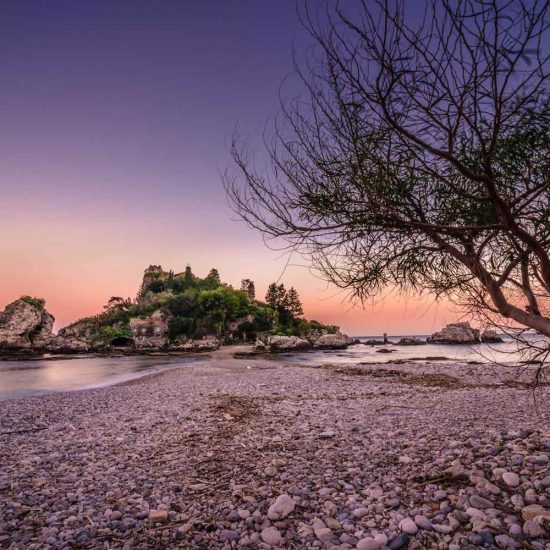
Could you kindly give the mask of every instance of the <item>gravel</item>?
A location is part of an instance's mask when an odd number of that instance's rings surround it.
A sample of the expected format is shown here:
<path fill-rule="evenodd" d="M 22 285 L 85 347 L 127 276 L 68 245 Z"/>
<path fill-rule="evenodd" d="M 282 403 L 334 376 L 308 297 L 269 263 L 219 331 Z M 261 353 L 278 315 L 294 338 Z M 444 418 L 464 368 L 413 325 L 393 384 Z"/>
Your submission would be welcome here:
<path fill-rule="evenodd" d="M 208 361 L 111 387 L 2 402 L 0 412 L 0 547 L 13 549 L 120 548 L 124 550 L 154 548 L 230 548 L 435 549 L 515 548 L 550 549 L 550 391 L 544 386 L 535 395 L 507 368 L 485 365 L 415 363 L 353 366 L 303 365 L 286 356 L 271 360 L 232 359 L 224 349 Z"/>

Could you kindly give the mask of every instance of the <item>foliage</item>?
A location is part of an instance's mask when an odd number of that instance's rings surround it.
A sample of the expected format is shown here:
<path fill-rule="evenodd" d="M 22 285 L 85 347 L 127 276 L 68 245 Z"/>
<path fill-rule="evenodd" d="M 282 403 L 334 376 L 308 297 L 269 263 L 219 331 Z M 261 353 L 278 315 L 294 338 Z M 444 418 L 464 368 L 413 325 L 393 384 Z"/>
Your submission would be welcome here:
<path fill-rule="evenodd" d="M 45 300 L 41 298 L 37 298 L 32 296 L 27 295 L 23 295 L 20 299 L 25 302 L 39 309 L 43 309 L 45 305 Z"/>
<path fill-rule="evenodd" d="M 129 325 L 132 318 L 148 319 L 154 312 L 161 310 L 168 321 L 167 337 L 173 342 L 183 337 L 198 339 L 215 333 L 220 339 L 229 341 L 252 340 L 261 334 L 281 332 L 288 334 L 307 333 L 308 321 L 298 318 L 302 311 L 297 292 L 292 288 L 287 292 L 283 284 L 274 286 L 278 297 L 273 306 L 255 300 L 254 281 L 244 278 L 239 291 L 221 281 L 218 271 L 214 267 L 204 279 L 194 275 L 189 265 L 182 274 L 162 270 L 161 266 L 151 266 L 146 272 L 144 280 L 149 282 L 141 288 L 136 300 L 114 296 L 110 298 L 102 313 L 88 320 L 96 334 L 98 341 L 108 343 L 114 338 L 131 336 Z"/>
<path fill-rule="evenodd" d="M 98 334 L 99 338 L 105 342 L 105 343 L 109 343 L 116 338 L 124 337 L 127 338 L 131 338 L 131 333 L 127 327 L 111 326 L 103 326 L 99 329 Z"/>
<path fill-rule="evenodd" d="M 255 299 L 255 286 L 254 281 L 251 281 L 253 280 L 246 278 L 248 279 L 242 279 L 241 283 L 241 287 L 240 290 L 248 295 L 250 301 L 254 301 Z"/>
<path fill-rule="evenodd" d="M 278 312 L 281 325 L 286 326 L 292 326 L 294 319 L 303 315 L 303 309 L 297 291 L 292 287 L 287 291 L 282 283 L 278 285 L 272 282 L 269 287 L 265 298 L 270 307 Z"/>

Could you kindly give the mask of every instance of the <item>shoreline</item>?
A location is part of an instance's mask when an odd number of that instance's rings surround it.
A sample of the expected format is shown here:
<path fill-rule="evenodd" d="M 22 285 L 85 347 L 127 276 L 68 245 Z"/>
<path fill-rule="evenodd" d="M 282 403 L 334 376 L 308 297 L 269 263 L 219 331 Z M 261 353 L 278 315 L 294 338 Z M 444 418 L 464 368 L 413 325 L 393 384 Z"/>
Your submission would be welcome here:
<path fill-rule="evenodd" d="M 530 390 L 509 386 L 513 373 L 501 367 L 428 363 L 359 365 L 302 365 L 283 359 L 235 359 L 232 349 L 223 349 L 184 369 L 171 368 L 104 387 L 36 396 L 0 402 L 0 432 L 37 427 L 41 430 L 0 436 L 0 547 L 21 548 L 134 548 L 384 548 L 384 539 L 393 548 L 443 548 L 512 547 L 550 548 L 550 540 L 543 527 L 521 516 L 528 505 L 550 509 L 550 391 L 547 385 L 539 388 L 536 411 Z M 269 508 L 280 495 L 290 513 L 281 515 Z"/>

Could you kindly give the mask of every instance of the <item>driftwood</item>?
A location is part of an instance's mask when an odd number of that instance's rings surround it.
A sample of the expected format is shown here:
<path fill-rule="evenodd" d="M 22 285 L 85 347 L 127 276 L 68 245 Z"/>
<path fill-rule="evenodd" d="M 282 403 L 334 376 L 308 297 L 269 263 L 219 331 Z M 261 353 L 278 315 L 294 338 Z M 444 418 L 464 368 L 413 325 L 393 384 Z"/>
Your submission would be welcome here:
<path fill-rule="evenodd" d="M 48 426 L 45 426 L 41 427 L 33 427 L 15 430 L 6 431 L 0 432 L 0 435 L 6 435 L 23 433 L 27 433 L 45 430 L 49 427 Z"/>

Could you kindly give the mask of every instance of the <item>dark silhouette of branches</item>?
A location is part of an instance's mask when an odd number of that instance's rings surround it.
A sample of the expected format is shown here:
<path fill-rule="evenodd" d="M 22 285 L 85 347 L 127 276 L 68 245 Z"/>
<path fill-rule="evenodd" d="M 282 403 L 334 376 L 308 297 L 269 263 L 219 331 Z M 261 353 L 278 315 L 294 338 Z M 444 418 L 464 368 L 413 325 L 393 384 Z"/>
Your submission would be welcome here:
<path fill-rule="evenodd" d="M 548 302 L 550 290 L 550 184 L 549 1 L 534 0 L 427 0 L 421 18 L 412 11 L 418 4 L 395 0 L 365 0 L 357 2 L 327 2 L 322 11 L 307 2 L 299 10 L 304 25 L 316 44 L 316 53 L 299 72 L 307 92 L 306 97 L 283 103 L 282 112 L 267 146 L 272 171 L 258 170 L 245 144 L 235 140 L 231 151 L 238 171 L 226 174 L 225 185 L 236 212 L 253 227 L 310 257 L 317 270 L 328 280 L 363 300 L 390 285 L 452 298 L 487 324 L 533 330 L 550 337 Z M 547 346 L 542 344 L 540 355 L 545 357 Z"/>

